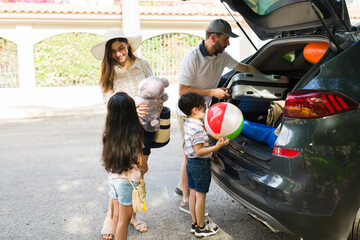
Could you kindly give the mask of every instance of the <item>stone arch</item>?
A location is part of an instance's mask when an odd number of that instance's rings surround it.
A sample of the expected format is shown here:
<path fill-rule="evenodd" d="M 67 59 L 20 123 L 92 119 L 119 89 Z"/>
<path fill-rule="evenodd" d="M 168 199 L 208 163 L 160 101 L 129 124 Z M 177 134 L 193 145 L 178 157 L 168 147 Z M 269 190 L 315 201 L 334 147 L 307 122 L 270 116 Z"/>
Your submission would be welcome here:
<path fill-rule="evenodd" d="M 169 32 L 156 35 L 148 38 L 143 41 L 141 47 L 141 56 L 145 59 L 149 61 L 152 68 L 155 76 L 167 77 L 171 83 L 177 83 L 180 70 L 180 64 L 182 60 L 188 51 L 199 44 L 203 38 L 198 35 L 180 32 Z"/>
<path fill-rule="evenodd" d="M 57 37 L 55 36 L 62 35 L 72 33 L 84 33 L 97 35 L 102 36 L 103 32 L 102 30 L 90 29 L 79 28 L 59 29 L 53 28 L 55 29 L 50 29 L 46 31 L 40 31 L 34 30 L 34 32 L 36 32 L 33 37 L 33 43 L 36 44 L 52 37 Z"/>
<path fill-rule="evenodd" d="M 20 86 L 19 79 L 18 64 L 17 49 L 17 45 L 13 42 L 4 38 L 0 37 L 0 88 L 17 88 Z"/>

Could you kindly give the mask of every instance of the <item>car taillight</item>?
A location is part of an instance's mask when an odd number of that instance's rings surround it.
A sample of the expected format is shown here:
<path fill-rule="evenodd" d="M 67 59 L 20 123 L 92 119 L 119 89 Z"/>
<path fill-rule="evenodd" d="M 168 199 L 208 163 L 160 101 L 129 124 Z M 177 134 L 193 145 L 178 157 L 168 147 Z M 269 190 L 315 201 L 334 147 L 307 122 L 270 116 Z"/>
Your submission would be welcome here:
<path fill-rule="evenodd" d="M 337 114 L 357 109 L 359 108 L 359 104 L 347 97 L 339 93 L 333 91 L 327 90 L 298 90 L 289 94 L 286 100 L 284 110 L 284 116 L 294 118 L 319 118 L 323 117 Z"/>
<path fill-rule="evenodd" d="M 293 157 L 297 156 L 300 152 L 299 151 L 287 149 L 278 147 L 274 147 L 273 150 L 272 154 L 286 157 Z"/>

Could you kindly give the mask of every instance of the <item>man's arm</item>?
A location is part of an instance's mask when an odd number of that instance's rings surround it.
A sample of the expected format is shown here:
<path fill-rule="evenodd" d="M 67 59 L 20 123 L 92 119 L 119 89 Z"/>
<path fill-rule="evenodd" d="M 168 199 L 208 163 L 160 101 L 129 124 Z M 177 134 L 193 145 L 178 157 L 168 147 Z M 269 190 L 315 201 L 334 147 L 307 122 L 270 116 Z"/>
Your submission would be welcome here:
<path fill-rule="evenodd" d="M 246 73 L 244 72 L 249 72 L 258 74 L 262 74 L 261 72 L 254 67 L 246 64 L 239 63 L 234 69 L 235 70 L 239 72 Z"/>
<path fill-rule="evenodd" d="M 217 98 L 220 99 L 231 96 L 224 90 L 227 90 L 227 88 L 223 88 L 205 89 L 200 89 L 189 86 L 184 85 L 179 83 L 179 95 L 181 96 L 189 92 L 193 92 L 199 94 L 203 96 L 212 96 Z"/>

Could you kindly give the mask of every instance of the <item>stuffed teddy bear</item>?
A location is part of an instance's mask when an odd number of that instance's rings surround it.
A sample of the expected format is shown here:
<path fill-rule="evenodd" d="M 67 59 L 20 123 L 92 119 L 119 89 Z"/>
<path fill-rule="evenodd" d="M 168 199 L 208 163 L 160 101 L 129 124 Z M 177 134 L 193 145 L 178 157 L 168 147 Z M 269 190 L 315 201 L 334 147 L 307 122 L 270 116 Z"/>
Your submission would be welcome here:
<path fill-rule="evenodd" d="M 135 102 L 136 106 L 143 105 L 147 105 L 148 109 L 148 114 L 142 118 L 140 118 L 140 122 L 143 126 L 145 130 L 149 132 L 153 132 L 157 131 L 160 127 L 160 104 L 164 101 L 168 100 L 168 94 L 164 92 L 164 89 L 169 86 L 169 82 L 167 78 L 161 78 L 153 76 L 144 79 L 139 82 L 138 87 L 139 91 L 139 95 L 135 98 Z"/>

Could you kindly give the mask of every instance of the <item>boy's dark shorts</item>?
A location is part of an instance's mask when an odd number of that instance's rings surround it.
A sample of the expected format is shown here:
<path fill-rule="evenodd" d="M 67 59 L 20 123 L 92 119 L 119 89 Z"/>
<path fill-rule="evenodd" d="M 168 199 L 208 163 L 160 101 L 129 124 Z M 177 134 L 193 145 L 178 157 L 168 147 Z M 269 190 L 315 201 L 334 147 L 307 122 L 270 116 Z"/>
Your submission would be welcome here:
<path fill-rule="evenodd" d="M 148 132 L 144 130 L 144 143 L 143 154 L 146 155 L 150 155 L 151 151 L 151 148 L 155 133 L 156 132 Z"/>
<path fill-rule="evenodd" d="M 209 192 L 209 188 L 211 180 L 211 173 L 210 166 L 211 168 L 210 158 L 188 158 L 186 166 L 186 171 L 188 179 L 188 185 L 189 189 L 195 189 L 196 192 L 205 193 Z"/>

